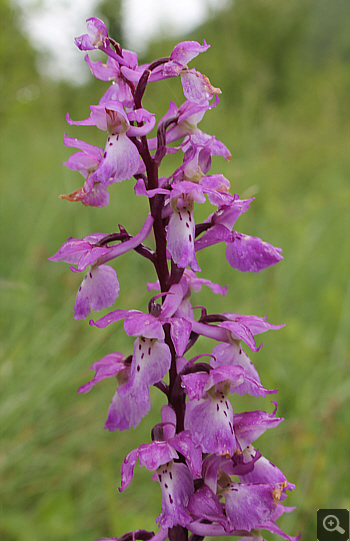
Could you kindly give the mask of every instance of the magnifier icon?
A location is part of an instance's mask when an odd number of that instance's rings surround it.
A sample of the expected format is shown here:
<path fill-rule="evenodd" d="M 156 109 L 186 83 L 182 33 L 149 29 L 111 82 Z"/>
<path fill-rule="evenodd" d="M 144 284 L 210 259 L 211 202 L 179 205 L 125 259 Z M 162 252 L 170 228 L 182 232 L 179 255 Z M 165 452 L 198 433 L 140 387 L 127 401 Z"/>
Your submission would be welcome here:
<path fill-rule="evenodd" d="M 327 515 L 323 520 L 323 526 L 327 531 L 332 532 L 336 531 L 341 534 L 345 534 L 345 531 L 340 525 L 339 519 L 334 515 Z"/>

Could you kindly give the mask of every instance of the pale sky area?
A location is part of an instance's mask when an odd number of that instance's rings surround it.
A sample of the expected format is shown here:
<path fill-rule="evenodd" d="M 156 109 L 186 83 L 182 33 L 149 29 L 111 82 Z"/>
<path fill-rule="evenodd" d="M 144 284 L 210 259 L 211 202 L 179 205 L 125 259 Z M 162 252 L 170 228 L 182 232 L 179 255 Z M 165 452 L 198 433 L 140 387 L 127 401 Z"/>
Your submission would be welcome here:
<path fill-rule="evenodd" d="M 73 38 L 82 34 L 86 33 L 86 19 L 92 16 L 98 16 L 98 0 L 12 0 L 13 4 L 18 7 L 21 13 L 21 21 L 22 27 L 34 48 L 41 53 L 39 67 L 40 71 L 55 79 L 65 79 L 78 84 L 86 81 L 90 73 L 83 60 L 84 54 L 75 47 Z M 228 0 L 122 0 L 122 10 L 124 41 L 123 45 L 134 51 L 139 52 L 146 49 L 148 43 L 157 33 L 161 37 L 167 35 L 180 36 L 184 33 L 192 30 L 206 20 L 211 11 L 221 9 L 227 4 Z"/>

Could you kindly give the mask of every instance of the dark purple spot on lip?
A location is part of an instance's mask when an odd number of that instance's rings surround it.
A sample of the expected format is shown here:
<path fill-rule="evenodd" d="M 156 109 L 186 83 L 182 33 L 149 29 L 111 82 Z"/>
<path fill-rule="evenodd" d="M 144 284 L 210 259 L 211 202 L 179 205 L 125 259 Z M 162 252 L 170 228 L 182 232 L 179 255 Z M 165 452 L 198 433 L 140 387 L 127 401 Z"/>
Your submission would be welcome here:
<path fill-rule="evenodd" d="M 113 143 L 111 142 L 110 141 L 109 146 L 113 146 Z"/>
<path fill-rule="evenodd" d="M 110 137 L 108 137 L 107 140 L 108 143 L 110 141 Z"/>
<path fill-rule="evenodd" d="M 92 274 L 93 273 L 89 272 L 89 275 L 92 280 Z"/>
<path fill-rule="evenodd" d="M 188 222 L 186 222 L 186 227 L 189 228 L 190 227 Z"/>
<path fill-rule="evenodd" d="M 190 233 L 189 238 L 190 243 L 192 241 L 192 237 Z"/>
<path fill-rule="evenodd" d="M 171 494 L 169 494 L 169 500 L 172 505 L 173 501 Z"/>
<path fill-rule="evenodd" d="M 187 211 L 189 216 L 189 220 L 191 223 L 192 219 L 190 211 Z"/>
<path fill-rule="evenodd" d="M 182 217 L 181 213 L 179 213 L 179 218 L 181 222 L 183 218 Z"/>
<path fill-rule="evenodd" d="M 79 293 L 81 291 L 82 287 L 80 285 L 79 289 Z"/>
<path fill-rule="evenodd" d="M 164 485 L 166 489 L 168 489 L 168 485 L 165 483 Z"/>
<path fill-rule="evenodd" d="M 148 355 L 151 355 L 151 347 L 149 347 L 148 351 Z"/>
<path fill-rule="evenodd" d="M 170 479 L 172 479 L 172 472 L 169 472 Z"/>
<path fill-rule="evenodd" d="M 141 344 L 139 344 L 139 350 L 143 349 L 142 348 Z"/>
<path fill-rule="evenodd" d="M 159 481 L 160 483 L 162 479 L 162 478 L 161 474 L 158 475 Z"/>
<path fill-rule="evenodd" d="M 105 152 L 104 151 L 103 157 L 106 158 L 107 153 Z"/>
<path fill-rule="evenodd" d="M 140 369 L 140 365 L 137 366 L 137 370 L 139 373 Z"/>
<path fill-rule="evenodd" d="M 217 404 L 217 408 L 216 406 L 217 411 L 219 411 L 219 404 Z"/>
<path fill-rule="evenodd" d="M 142 353 L 141 358 L 142 360 L 144 357 L 144 353 Z"/>
<path fill-rule="evenodd" d="M 224 409 L 224 414 L 227 418 L 227 413 Z"/>
<path fill-rule="evenodd" d="M 229 426 L 232 434 L 233 434 L 233 428 L 231 422 L 229 422 Z"/>

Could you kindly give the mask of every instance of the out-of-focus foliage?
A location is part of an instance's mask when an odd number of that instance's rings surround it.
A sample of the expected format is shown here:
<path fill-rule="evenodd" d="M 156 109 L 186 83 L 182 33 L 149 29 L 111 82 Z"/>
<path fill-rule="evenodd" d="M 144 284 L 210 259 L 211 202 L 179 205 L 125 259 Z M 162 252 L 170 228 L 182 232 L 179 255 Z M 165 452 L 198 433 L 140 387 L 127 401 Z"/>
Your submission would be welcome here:
<path fill-rule="evenodd" d="M 221 171 L 231 180 L 232 191 L 243 197 L 257 196 L 250 209 L 237 223 L 237 229 L 282 247 L 286 261 L 257 275 L 240 274 L 225 263 L 223 247 L 217 246 L 198 256 L 205 277 L 230 286 L 225 300 L 203 291 L 194 300 L 214 310 L 268 315 L 272 323 L 286 322 L 286 328 L 263 336 L 264 348 L 252 357 L 267 388 L 278 388 L 279 415 L 287 420 L 257 442 L 260 451 L 281 468 L 297 488 L 286 502 L 299 508 L 280 522 L 291 535 L 301 530 L 305 539 L 314 539 L 317 508 L 349 508 L 348 461 L 349 408 L 348 359 L 349 286 L 347 280 L 349 264 L 349 159 L 348 114 L 349 10 L 346 0 L 236 0 L 232 6 L 184 39 L 206 40 L 213 47 L 191 63 L 223 91 L 218 107 L 208 112 L 200 127 L 221 139 L 233 152 L 230 164 L 214 158 L 212 170 Z M 16 27 L 16 14 L 1 0 L 2 121 L 1 257 L 2 333 L 1 478 L 3 506 L 0 534 L 5 541 L 82 541 L 120 534 L 135 527 L 155 529 L 154 517 L 159 513 L 160 491 L 147 470 L 137 468 L 133 484 L 121 495 L 117 493 L 120 462 L 133 447 L 148 441 L 163 400 L 156 391 L 152 395 L 153 409 L 134 433 L 110 434 L 102 429 L 116 385 L 107 380 L 82 397 L 75 390 L 93 375 L 87 368 L 110 351 L 130 352 L 132 344 L 119 325 L 103 330 L 91 328 L 86 321 L 73 321 L 72 307 L 80 278 L 63 265 L 46 262 L 68 236 L 80 237 L 96 231 L 113 232 L 119 222 L 133 234 L 137 232 L 147 211 L 147 201 L 134 197 L 132 181 L 111 186 L 111 205 L 106 209 L 89 208 L 59 200 L 57 195 L 78 189 L 82 178 L 60 165 L 71 154 L 62 144 L 63 133 L 103 146 L 105 135 L 94 128 L 68 127 L 64 118 L 68 111 L 73 119 L 87 118 L 90 104 L 96 104 L 107 84 L 91 79 L 91 84 L 77 89 L 41 80 L 36 73 L 34 52 Z M 143 283 L 155 279 L 148 264 L 136 254 L 128 254 L 116 266 L 122 288 L 117 307 L 145 309 L 148 298 Z M 148 87 L 144 105 L 157 115 L 165 113 L 169 99 L 182 103 L 181 82 L 168 80 Z M 268 400 L 232 398 L 234 410 L 271 409 Z M 170 54 L 174 41 L 152 45 L 143 61 Z M 105 7 L 112 30 L 120 31 L 109 1 Z M 205 205 L 196 209 L 197 222 L 212 210 Z M 194 353 L 205 351 L 206 344 L 198 345 Z M 170 160 L 161 173 L 171 173 Z"/>

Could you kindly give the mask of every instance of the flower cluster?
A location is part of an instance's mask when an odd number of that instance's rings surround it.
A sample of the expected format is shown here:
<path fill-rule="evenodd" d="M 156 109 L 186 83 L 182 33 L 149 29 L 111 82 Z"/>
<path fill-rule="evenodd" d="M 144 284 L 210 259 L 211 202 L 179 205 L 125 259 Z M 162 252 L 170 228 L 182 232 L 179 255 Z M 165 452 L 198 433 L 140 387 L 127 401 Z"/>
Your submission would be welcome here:
<path fill-rule="evenodd" d="M 261 317 L 230 312 L 209 315 L 203 306 L 200 315 L 192 305 L 192 296 L 205 284 L 215 294 L 226 295 L 227 288 L 201 277 L 196 252 L 219 242 L 226 243 L 226 259 L 230 266 L 243 272 L 258 272 L 282 260 L 281 250 L 260 239 L 235 231 L 235 224 L 241 214 L 247 211 L 252 200 L 243 200 L 230 193 L 230 181 L 221 174 L 210 174 L 211 157 L 218 155 L 229 161 L 231 155 L 225 145 L 214 136 L 203 132 L 198 126 L 206 111 L 217 105 L 220 89 L 214 87 L 206 76 L 186 65 L 199 54 L 206 51 L 210 45 L 189 41 L 178 43 L 169 56 L 139 66 L 136 54 L 124 49 L 109 36 L 103 22 L 95 17 L 87 21 L 88 33 L 74 40 L 81 51 L 99 49 L 107 55 L 106 63 L 85 58 L 94 76 L 111 83 L 98 104 L 90 106 L 90 117 L 81 121 L 67 120 L 70 125 L 94 125 L 106 132 L 106 144 L 104 149 L 70 137 L 64 136 L 64 145 L 80 149 L 64 164 L 84 175 L 83 187 L 61 198 L 103 208 L 109 201 L 108 187 L 113 183 L 135 178 L 135 195 L 148 197 L 150 210 L 139 233 L 131 236 L 121 225 L 115 234 L 94 233 L 81 239 L 69 238 L 50 260 L 70 263 L 72 272 L 85 272 L 74 306 L 75 319 L 87 318 L 91 312 L 111 307 L 117 299 L 120 288 L 116 272 L 110 263 L 119 256 L 131 250 L 149 260 L 155 268 L 158 281 L 147 284 L 148 290 L 158 290 L 150 300 L 147 312 L 117 309 L 89 323 L 101 329 L 123 319 L 125 333 L 134 338 L 133 350 L 127 354 L 112 352 L 93 364 L 94 378 L 78 390 L 84 394 L 103 378 L 116 378 L 116 389 L 110 405 L 105 426 L 110 431 L 134 429 L 151 410 L 150 387 L 155 386 L 166 396 L 167 404 L 162 407 L 160 422 L 152 429 L 151 441 L 131 450 L 121 466 L 121 491 L 126 489 L 131 481 L 137 461 L 151 471 L 162 492 L 161 512 L 157 518 L 159 530 L 156 534 L 140 530 L 126 534 L 118 539 L 184 540 L 197 540 L 220 535 L 237 536 L 246 541 L 263 540 L 261 530 L 268 530 L 288 540 L 299 539 L 285 534 L 276 523 L 276 518 L 293 509 L 283 505 L 287 490 L 295 489 L 281 471 L 253 446 L 260 435 L 284 420 L 276 416 L 277 402 L 272 413 L 261 411 L 235 412 L 235 395 L 265 396 L 277 392 L 265 388 L 245 349 L 259 350 L 254 336 L 279 327 Z M 159 120 L 142 106 L 142 99 L 148 83 L 180 76 L 185 100 L 179 107 L 170 101 L 168 112 Z M 160 165 L 167 155 L 177 153 L 183 163 L 168 177 L 159 176 Z M 216 342 L 208 354 L 192 357 L 187 353 L 202 335 Z M 196 224 L 194 207 L 207 200 L 215 208 L 204 222 Z M 144 243 L 153 230 L 155 250 Z"/>

